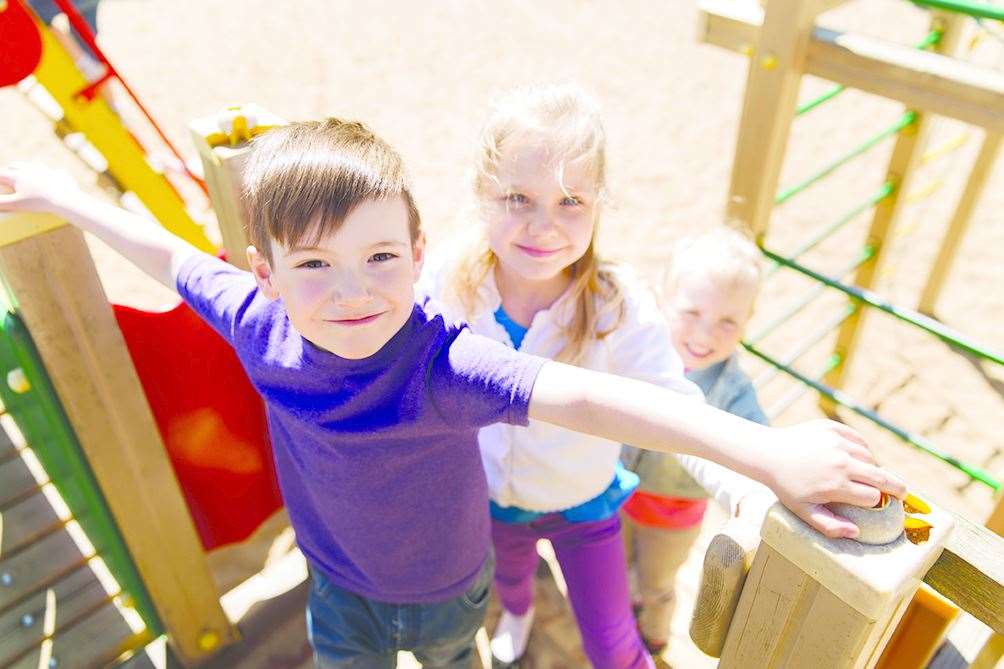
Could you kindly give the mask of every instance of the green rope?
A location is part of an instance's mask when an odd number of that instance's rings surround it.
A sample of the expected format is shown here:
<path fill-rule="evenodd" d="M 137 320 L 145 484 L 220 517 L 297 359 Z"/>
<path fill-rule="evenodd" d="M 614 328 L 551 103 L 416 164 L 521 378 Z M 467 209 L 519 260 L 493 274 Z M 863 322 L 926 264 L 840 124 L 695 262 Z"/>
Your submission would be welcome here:
<path fill-rule="evenodd" d="M 794 303 L 755 335 L 748 340 L 752 344 L 758 344 L 770 334 L 797 314 L 826 290 L 827 285 L 816 285 L 800 299 Z M 875 256 L 876 250 L 875 246 L 868 245 L 863 248 L 860 256 L 839 272 L 839 276 L 843 277 L 855 270 Z"/>
<path fill-rule="evenodd" d="M 865 202 L 848 212 L 835 222 L 820 231 L 793 251 L 788 257 L 791 260 L 795 260 L 812 249 L 835 233 L 860 214 L 892 195 L 895 191 L 895 184 L 887 182 Z M 774 261 L 765 274 L 764 278 L 770 277 L 782 266 Z"/>
<path fill-rule="evenodd" d="M 928 8 L 940 9 L 965 14 L 977 18 L 991 19 L 1004 22 L 1004 9 L 982 2 L 974 2 L 967 0 L 910 0 L 914 4 Z"/>
<path fill-rule="evenodd" d="M 801 192 L 828 175 L 851 160 L 863 154 L 887 138 L 896 134 L 916 121 L 916 112 L 908 111 L 895 123 L 870 138 L 857 148 L 815 173 L 805 180 L 779 193 L 775 199 L 776 206 L 782 204 L 795 195 Z"/>
<path fill-rule="evenodd" d="M 920 313 L 893 305 L 872 291 L 847 285 L 837 280 L 814 271 L 761 247 L 762 253 L 776 262 L 801 273 L 829 287 L 843 292 L 855 300 L 862 302 L 887 313 L 903 321 L 911 324 L 937 337 L 948 344 L 983 359 L 989 360 L 999 365 L 1004 365 L 1004 357 L 980 345 L 966 340 L 963 335 Z"/>
<path fill-rule="evenodd" d="M 855 313 L 859 307 L 854 304 L 848 304 L 839 317 L 827 322 L 820 328 L 804 340 L 782 360 L 782 364 L 790 366 L 796 362 Z M 759 393 L 767 385 L 780 373 L 779 368 L 769 367 L 753 379 L 752 383 Z"/>
<path fill-rule="evenodd" d="M 904 429 L 883 418 L 875 412 L 860 405 L 845 393 L 809 378 L 795 370 L 780 363 L 751 345 L 744 343 L 745 349 L 758 358 L 776 367 L 840 405 L 849 409 L 891 432 L 904 441 L 931 455 L 965 473 L 972 479 L 983 483 L 996 491 L 1001 490 L 1002 484 L 980 468 L 970 466 L 938 448 L 934 444 L 924 437 Z"/>

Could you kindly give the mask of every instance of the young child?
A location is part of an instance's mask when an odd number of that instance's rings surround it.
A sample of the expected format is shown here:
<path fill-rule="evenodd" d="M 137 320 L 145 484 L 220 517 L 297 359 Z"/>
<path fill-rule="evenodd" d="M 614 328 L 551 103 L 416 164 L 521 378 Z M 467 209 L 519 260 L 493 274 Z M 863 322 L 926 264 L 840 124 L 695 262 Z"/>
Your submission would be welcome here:
<path fill-rule="evenodd" d="M 451 315 L 468 321 L 472 330 L 524 352 L 647 381 L 699 397 L 696 387 L 684 380 L 682 363 L 670 344 L 665 321 L 652 295 L 626 270 L 599 259 L 593 244 L 605 188 L 605 139 L 596 104 L 576 86 L 552 86 L 513 91 L 501 99 L 482 130 L 476 161 L 474 192 L 484 233 L 479 247 L 426 272 L 427 289 L 443 300 Z M 638 478 L 619 465 L 620 442 L 581 434 L 533 420 L 528 427 L 493 425 L 480 430 L 479 439 L 491 496 L 492 532 L 497 560 L 495 582 L 504 609 L 490 646 L 497 661 L 512 663 L 524 653 L 534 617 L 533 586 L 539 538 L 552 541 L 587 654 L 593 667 L 621 669 L 653 665 L 638 633 L 630 605 L 619 509 L 637 485 Z"/>
<path fill-rule="evenodd" d="M 687 378 L 699 386 L 709 404 L 730 413 L 764 425 L 768 422 L 758 403 L 751 381 L 739 367 L 735 351 L 751 313 L 760 282 L 759 254 L 754 244 L 734 229 L 722 225 L 680 240 L 674 247 L 664 282 L 665 308 L 670 327 L 672 345 L 684 361 Z M 625 446 L 621 459 L 640 477 L 640 487 L 624 506 L 628 555 L 636 574 L 640 608 L 637 622 L 647 648 L 655 654 L 666 648 L 675 601 L 674 577 L 697 538 L 707 503 L 705 489 L 673 458 Z M 742 485 L 718 485 L 716 495 L 729 512 L 735 513 L 739 495 L 746 490 Z"/>
<path fill-rule="evenodd" d="M 172 288 L 231 344 L 266 403 L 277 473 L 300 548 L 308 559 L 314 579 L 308 607 L 308 630 L 318 665 L 326 667 L 393 667 L 397 650 L 411 650 L 426 667 L 467 667 L 475 633 L 482 621 L 492 573 L 486 483 L 476 443 L 478 429 L 498 421 L 525 425 L 530 417 L 646 446 L 706 456 L 768 482 L 798 514 L 831 534 L 855 534 L 853 523 L 820 517 L 817 504 L 837 499 L 872 506 L 882 490 L 902 496 L 903 483 L 877 466 L 858 436 L 842 427 L 819 425 L 772 431 L 636 381 L 585 371 L 512 351 L 435 316 L 414 301 L 414 284 L 423 262 L 424 238 L 399 155 L 362 125 L 334 120 L 286 125 L 257 138 L 248 167 L 249 273 L 192 247 L 153 222 L 81 193 L 69 177 L 37 166 L 16 164 L 0 170 L 0 211 L 48 211 L 97 236 L 165 286 Z"/>

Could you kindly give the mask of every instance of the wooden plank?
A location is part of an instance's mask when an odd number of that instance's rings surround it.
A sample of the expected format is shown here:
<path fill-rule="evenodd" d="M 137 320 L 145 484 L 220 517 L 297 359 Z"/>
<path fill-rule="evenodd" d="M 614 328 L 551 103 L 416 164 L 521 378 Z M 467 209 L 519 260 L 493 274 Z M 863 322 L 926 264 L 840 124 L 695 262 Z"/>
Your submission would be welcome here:
<path fill-rule="evenodd" d="M 0 665 L 4 666 L 40 644 L 46 636 L 46 626 L 53 623 L 57 632 L 62 627 L 75 623 L 80 617 L 96 610 L 109 598 L 109 594 L 88 566 L 84 565 L 65 577 L 48 589 L 35 594 L 17 606 L 0 615 Z"/>
<path fill-rule="evenodd" d="M 766 234 L 796 104 L 802 76 L 805 70 L 806 56 L 815 17 L 824 7 L 819 0 L 771 0 L 752 50 L 736 149 L 732 169 L 726 215 L 731 219 L 741 221 L 760 239 Z"/>
<path fill-rule="evenodd" d="M 48 536 L 6 559 L 0 561 L 0 574 L 8 584 L 0 587 L 0 611 L 12 606 L 17 606 L 19 602 L 39 591 L 52 586 L 68 574 L 78 568 L 89 556 L 84 556 L 68 532 L 61 531 Z"/>
<path fill-rule="evenodd" d="M 899 101 L 911 108 L 950 117 L 1000 133 L 1004 131 L 1004 73 L 968 62 L 863 35 L 846 33 L 818 28 L 809 49 L 808 73 L 870 93 Z M 953 15 L 956 20 L 964 20 L 959 15 Z"/>
<path fill-rule="evenodd" d="M 148 634 L 135 634 L 114 604 L 109 602 L 68 629 L 59 631 L 50 642 L 44 642 L 12 665 L 10 669 L 35 669 L 54 666 L 60 669 L 90 669 L 107 665 L 128 650 L 138 647 L 151 640 Z"/>
<path fill-rule="evenodd" d="M 243 170 L 250 153 L 250 141 L 237 141 L 232 145 L 213 146 L 209 138 L 220 135 L 220 115 L 229 113 L 226 111 L 194 120 L 190 125 L 191 137 L 201 160 L 211 202 L 216 214 L 228 262 L 243 269 L 249 269 L 246 252 L 249 243 L 247 233 L 247 214 L 243 199 Z M 245 110 L 230 111 L 230 115 L 243 112 L 250 116 L 248 132 L 261 127 L 284 125 L 286 121 L 267 111 L 250 106 Z"/>
<path fill-rule="evenodd" d="M 223 611 L 205 561 L 205 556 L 123 340 L 80 231 L 66 226 L 0 249 L 0 272 L 32 336 L 78 439 L 161 618 L 186 661 L 193 661 L 216 650 L 202 643 L 214 635 L 222 645 L 237 637 Z"/>
<path fill-rule="evenodd" d="M 0 463 L 0 511 L 16 503 L 34 490 L 38 488 L 38 484 L 24 460 L 20 456 L 16 456 Z"/>
<path fill-rule="evenodd" d="M 998 494 L 995 506 L 985 524 L 988 529 L 999 536 L 1004 536 L 1004 493 Z"/>
<path fill-rule="evenodd" d="M 899 101 L 909 107 L 958 119 L 1000 134 L 1004 132 L 1004 74 L 993 69 L 867 36 L 820 28 L 815 29 L 807 47 L 805 72 L 854 88 Z M 763 15 L 756 8 L 743 5 L 726 10 L 723 0 L 703 0 L 699 35 L 705 42 L 744 54 L 756 43 Z"/>
<path fill-rule="evenodd" d="M 1001 144 L 1001 134 L 990 132 L 985 137 L 966 184 L 940 245 L 938 254 L 932 265 L 918 304 L 918 310 L 929 315 L 934 313 L 938 297 L 952 266 L 955 255 L 966 233 L 974 210 L 991 172 Z"/>
<path fill-rule="evenodd" d="M 955 515 L 956 526 L 946 543 L 944 551 L 924 577 L 924 581 L 999 634 L 1004 633 L 1004 539 L 988 530 Z"/>
<path fill-rule="evenodd" d="M 0 510 L 0 557 L 19 550 L 28 544 L 62 527 L 63 523 L 43 493 L 39 491 L 4 510 Z"/>

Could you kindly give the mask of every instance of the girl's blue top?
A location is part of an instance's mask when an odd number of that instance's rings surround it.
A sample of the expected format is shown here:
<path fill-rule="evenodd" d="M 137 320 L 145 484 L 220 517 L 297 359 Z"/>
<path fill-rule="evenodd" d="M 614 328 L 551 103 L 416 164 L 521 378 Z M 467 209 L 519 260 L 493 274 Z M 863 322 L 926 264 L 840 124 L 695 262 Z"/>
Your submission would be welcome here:
<path fill-rule="evenodd" d="M 569 522 L 595 522 L 612 517 L 628 499 L 639 484 L 638 476 L 625 468 L 618 461 L 613 480 L 608 488 L 595 497 L 579 505 L 558 512 Z M 513 524 L 528 524 L 547 514 L 523 509 L 515 506 L 503 507 L 490 500 L 490 513 L 493 520 Z M 518 324 L 500 306 L 494 314 L 495 320 L 505 328 L 515 348 L 519 350 L 528 328 Z"/>

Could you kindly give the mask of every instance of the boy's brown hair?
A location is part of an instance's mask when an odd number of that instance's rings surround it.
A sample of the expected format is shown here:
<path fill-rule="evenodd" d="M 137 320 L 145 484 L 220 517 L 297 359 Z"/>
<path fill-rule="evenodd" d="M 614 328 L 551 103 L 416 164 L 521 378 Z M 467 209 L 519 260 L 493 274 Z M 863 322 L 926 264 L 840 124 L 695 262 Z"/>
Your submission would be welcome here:
<path fill-rule="evenodd" d="M 413 243 L 420 235 L 420 217 L 413 199 L 400 154 L 361 123 L 330 118 L 323 121 L 298 122 L 273 129 L 255 139 L 244 175 L 249 240 L 268 261 L 272 263 L 271 240 L 287 247 L 301 244 L 314 245 L 323 235 L 335 232 L 355 207 L 367 200 L 379 200 L 402 197 L 408 209 L 410 237 Z"/>

